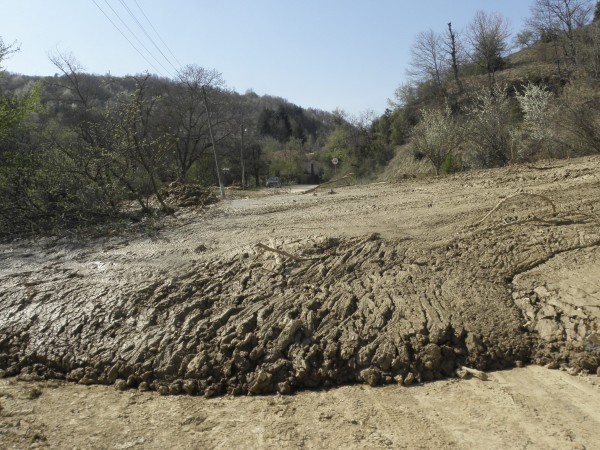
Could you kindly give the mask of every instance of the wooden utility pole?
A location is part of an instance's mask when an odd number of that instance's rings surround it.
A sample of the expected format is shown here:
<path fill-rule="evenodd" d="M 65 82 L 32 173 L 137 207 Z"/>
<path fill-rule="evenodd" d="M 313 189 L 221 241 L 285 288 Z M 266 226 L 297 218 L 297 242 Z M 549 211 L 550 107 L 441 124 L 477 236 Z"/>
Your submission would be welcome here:
<path fill-rule="evenodd" d="M 210 136 L 213 149 L 216 169 L 220 190 L 221 198 L 225 198 L 225 194 L 224 187 L 221 176 L 219 167 L 217 154 L 212 127 L 211 117 L 205 89 L 205 86 L 202 86 L 202 91 L 206 110 L 207 114 L 209 129 Z"/>
<path fill-rule="evenodd" d="M 242 122 L 241 127 L 241 146 L 240 151 L 241 155 L 241 178 L 242 188 L 245 189 L 246 187 L 245 171 L 244 156 L 244 125 Z"/>

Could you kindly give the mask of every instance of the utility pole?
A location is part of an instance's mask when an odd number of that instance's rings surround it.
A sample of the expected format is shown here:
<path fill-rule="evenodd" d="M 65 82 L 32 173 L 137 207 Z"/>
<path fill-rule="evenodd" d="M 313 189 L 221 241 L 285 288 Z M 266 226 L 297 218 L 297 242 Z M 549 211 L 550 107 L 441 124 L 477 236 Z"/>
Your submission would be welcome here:
<path fill-rule="evenodd" d="M 210 112 L 205 89 L 205 86 L 202 86 L 202 91 L 206 110 L 207 114 L 209 129 L 210 136 L 213 149 L 216 169 L 220 190 L 222 200 L 224 197 L 225 199 L 225 194 L 224 187 L 221 176 L 218 161 L 217 153 L 215 145 L 213 132 Z"/>
<path fill-rule="evenodd" d="M 241 178 L 242 188 L 245 189 L 246 187 L 245 171 L 244 156 L 244 125 L 242 122 L 241 127 L 241 146 L 240 150 L 241 162 Z"/>

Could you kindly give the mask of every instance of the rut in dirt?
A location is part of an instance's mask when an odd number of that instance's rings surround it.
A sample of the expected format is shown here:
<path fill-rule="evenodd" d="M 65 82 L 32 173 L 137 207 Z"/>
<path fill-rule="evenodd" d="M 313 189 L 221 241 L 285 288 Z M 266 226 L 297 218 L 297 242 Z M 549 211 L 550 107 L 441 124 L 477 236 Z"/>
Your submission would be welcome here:
<path fill-rule="evenodd" d="M 231 257 L 191 264 L 175 279 L 156 269 L 114 266 L 100 273 L 98 268 L 74 268 L 49 264 L 43 272 L 5 275 L 0 294 L 0 366 L 5 376 L 20 375 L 25 378 L 64 378 L 86 384 L 115 384 L 121 388 L 155 389 L 164 394 L 188 393 L 197 395 L 290 393 L 297 390 L 363 382 L 373 385 L 395 382 L 407 384 L 452 376 L 460 365 L 486 370 L 513 367 L 517 361 L 528 363 L 563 362 L 591 370 L 598 366 L 600 349 L 572 339 L 543 340 L 512 297 L 511 279 L 564 252 L 600 245 L 599 217 L 557 217 L 509 224 L 494 222 L 465 230 L 447 244 L 432 247 L 409 240 L 384 240 L 377 235 L 340 239 L 316 237 L 294 242 L 278 242 L 277 248 L 260 245 Z M 576 325 L 584 337 L 598 330 L 597 323 L 581 318 Z M 565 327 L 568 322 L 558 320 L 556 325 Z"/>

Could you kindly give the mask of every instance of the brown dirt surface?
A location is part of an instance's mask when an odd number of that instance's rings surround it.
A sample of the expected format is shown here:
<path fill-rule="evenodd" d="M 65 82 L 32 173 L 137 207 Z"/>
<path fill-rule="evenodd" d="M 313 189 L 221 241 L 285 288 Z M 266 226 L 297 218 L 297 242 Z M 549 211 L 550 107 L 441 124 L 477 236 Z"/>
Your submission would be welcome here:
<path fill-rule="evenodd" d="M 600 192 L 600 157 L 458 174 L 452 177 L 326 188 L 304 195 L 286 189 L 266 195 L 242 195 L 202 208 L 180 208 L 161 229 L 145 236 L 134 230 L 99 238 L 49 238 L 0 244 L 0 374 L 38 383 L 45 379 L 63 379 L 84 385 L 101 384 L 173 395 L 280 394 L 359 383 L 404 385 L 452 377 L 461 366 L 490 371 L 531 363 L 595 375 L 600 361 L 600 219 L 597 208 Z M 382 441 L 357 441 L 348 445 L 378 447 L 405 445 L 397 433 L 410 431 L 411 408 L 409 391 L 389 387 L 406 405 L 384 423 L 399 422 L 394 429 L 380 431 Z M 379 415 L 373 401 L 394 412 L 382 391 L 356 387 L 305 394 L 294 399 L 373 395 L 364 402 Z M 470 445 L 467 422 L 463 434 L 431 434 L 424 447 Z M 587 402 L 581 414 L 598 425 L 598 393 L 593 386 L 595 404 Z M 559 428 L 573 435 L 571 443 L 590 442 L 583 429 Z M 269 399 L 236 399 L 238 407 L 247 411 Z M 292 434 L 288 445 L 327 446 L 332 443 L 303 440 Z M 102 396 L 100 388 L 58 384 L 56 390 L 79 389 Z M 553 385 L 548 391 L 557 412 L 562 390 Z M 565 373 L 526 369 L 540 380 Z M 276 446 L 277 442 L 257 432 L 258 446 Z M 437 386 L 468 386 L 488 383 L 443 381 Z M 525 397 L 517 406 L 527 409 L 530 391 L 516 390 Z M 182 397 L 174 397 L 170 407 L 185 408 Z M 371 440 L 379 432 L 374 421 L 370 432 L 362 435 Z M 155 394 L 139 393 L 140 398 L 163 402 Z M 500 432 L 498 446 L 512 445 Z M 540 434 L 532 418 L 531 438 Z M 511 372 L 496 372 L 495 377 L 512 377 Z M 565 382 L 565 393 L 578 389 Z M 470 400 L 458 407 L 469 411 Z"/>
<path fill-rule="evenodd" d="M 0 380 L 0 441 L 2 448 L 187 449 L 279 449 L 283 448 L 334 449 L 423 449 L 481 448 L 490 449 L 592 449 L 600 447 L 600 436 L 597 431 L 600 420 L 600 381 L 598 377 L 569 375 L 563 371 L 553 371 L 537 366 L 490 373 L 488 381 L 451 379 L 407 387 L 396 385 L 374 388 L 362 385 L 345 386 L 329 390 L 301 392 L 293 396 L 220 397 L 208 399 L 188 396 L 161 396 L 155 392 L 119 391 L 107 386 L 85 386 L 57 381 L 25 383 L 9 379 Z"/>

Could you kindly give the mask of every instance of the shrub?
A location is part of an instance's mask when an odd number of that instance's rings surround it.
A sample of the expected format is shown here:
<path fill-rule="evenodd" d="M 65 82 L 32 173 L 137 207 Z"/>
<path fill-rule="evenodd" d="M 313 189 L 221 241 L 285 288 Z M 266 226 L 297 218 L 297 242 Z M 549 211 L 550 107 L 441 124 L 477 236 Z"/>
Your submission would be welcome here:
<path fill-rule="evenodd" d="M 468 120 L 466 130 L 470 150 L 469 155 L 472 160 L 472 165 L 476 167 L 493 167 L 506 164 L 510 158 L 513 139 L 513 127 L 512 109 L 506 88 L 496 85 L 491 89 L 483 89 L 475 93 L 474 101 L 467 109 Z"/>
<path fill-rule="evenodd" d="M 449 156 L 458 149 L 462 134 L 460 127 L 456 119 L 454 118 L 448 105 L 443 108 L 425 108 L 422 113 L 422 118 L 418 125 L 413 129 L 413 143 L 415 156 L 420 155 L 429 160 L 433 165 L 436 175 L 440 175 L 442 167 Z"/>

